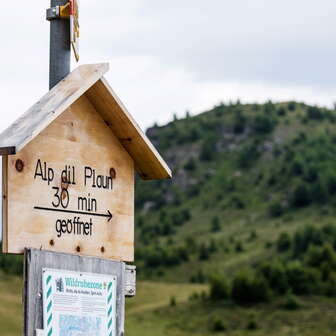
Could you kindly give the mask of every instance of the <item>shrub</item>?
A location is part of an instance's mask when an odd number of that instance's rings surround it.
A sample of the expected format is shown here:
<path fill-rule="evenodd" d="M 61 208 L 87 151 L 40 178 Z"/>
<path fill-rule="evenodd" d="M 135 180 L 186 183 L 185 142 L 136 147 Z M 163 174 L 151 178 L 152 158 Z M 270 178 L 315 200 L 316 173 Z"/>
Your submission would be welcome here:
<path fill-rule="evenodd" d="M 211 239 L 210 242 L 208 249 L 209 253 L 215 253 L 217 250 L 217 245 L 215 240 L 213 239 Z"/>
<path fill-rule="evenodd" d="M 258 329 L 258 325 L 256 321 L 253 319 L 251 320 L 247 323 L 246 329 L 252 331 Z"/>
<path fill-rule="evenodd" d="M 286 270 L 283 264 L 277 261 L 272 261 L 274 262 L 262 264 L 258 269 L 258 273 L 262 275 L 266 280 L 271 290 L 278 294 L 282 294 L 286 293 L 289 287 L 286 271 Z"/>
<path fill-rule="evenodd" d="M 233 132 L 236 134 L 240 134 L 244 133 L 247 121 L 247 119 L 239 110 L 235 116 L 233 127 Z"/>
<path fill-rule="evenodd" d="M 176 306 L 176 300 L 175 296 L 172 296 L 170 299 L 170 306 Z"/>
<path fill-rule="evenodd" d="M 18 275 L 22 275 L 23 271 L 23 257 L 18 255 L 17 256 L 13 255 L 9 255 L 3 254 L 0 253 L 0 269 L 6 273 L 9 274 Z M 0 247 L 2 250 L 2 245 L 0 242 Z"/>
<path fill-rule="evenodd" d="M 286 109 L 283 107 L 279 107 L 277 111 L 278 116 L 285 116 L 286 114 Z"/>
<path fill-rule="evenodd" d="M 293 243 L 293 252 L 295 257 L 297 257 L 303 254 L 307 251 L 310 244 L 318 245 L 322 245 L 322 232 L 314 227 L 310 225 L 306 225 L 304 228 L 297 231 L 294 236 Z"/>
<path fill-rule="evenodd" d="M 207 138 L 203 141 L 200 154 L 200 159 L 203 161 L 210 161 L 214 159 L 216 151 L 216 137 L 212 136 Z"/>
<path fill-rule="evenodd" d="M 299 184 L 294 190 L 292 194 L 291 201 L 292 206 L 295 207 L 299 208 L 300 207 L 304 207 L 310 204 L 311 202 L 311 198 L 309 190 L 305 184 Z"/>
<path fill-rule="evenodd" d="M 164 221 L 162 227 L 161 233 L 164 237 L 165 236 L 171 235 L 175 233 L 175 230 L 172 225 L 169 221 Z"/>
<path fill-rule="evenodd" d="M 290 101 L 287 106 L 289 111 L 295 111 L 296 107 L 296 102 L 292 101 Z"/>
<path fill-rule="evenodd" d="M 257 134 L 261 134 L 262 135 L 271 133 L 275 125 L 275 121 L 269 116 L 265 115 L 259 115 L 255 117 L 253 121 L 253 129 Z"/>
<path fill-rule="evenodd" d="M 318 169 L 316 167 L 312 166 L 307 169 L 307 170 L 304 177 L 307 182 L 314 182 L 318 180 Z"/>
<path fill-rule="evenodd" d="M 277 241 L 277 249 L 279 252 L 283 252 L 288 250 L 291 248 L 291 244 L 292 244 L 291 238 L 287 232 L 282 232 L 284 233 L 281 233 L 278 240 Z"/>
<path fill-rule="evenodd" d="M 144 218 L 141 216 L 139 216 L 137 222 L 137 226 L 140 228 L 142 228 L 144 224 Z"/>
<path fill-rule="evenodd" d="M 284 213 L 284 209 L 281 203 L 277 201 L 275 202 L 274 202 L 270 205 L 269 212 L 270 216 L 275 218 L 278 217 L 282 216 Z"/>
<path fill-rule="evenodd" d="M 184 167 L 185 167 L 186 170 L 190 171 L 194 171 L 196 168 L 196 162 L 194 158 L 190 158 L 187 162 Z"/>
<path fill-rule="evenodd" d="M 326 186 L 322 181 L 318 180 L 313 184 L 313 185 L 311 189 L 311 200 L 317 203 L 324 203 L 327 201 L 328 197 L 328 191 Z"/>
<path fill-rule="evenodd" d="M 315 246 L 313 245 L 309 246 L 306 256 L 306 263 L 307 265 L 315 268 L 324 267 L 324 272 L 328 272 L 329 273 L 334 269 L 336 268 L 336 254 L 334 250 L 330 244 L 326 243 L 322 246 Z M 328 267 L 329 271 L 327 269 Z"/>
<path fill-rule="evenodd" d="M 290 169 L 291 175 L 295 176 L 299 176 L 303 174 L 304 172 L 303 166 L 301 162 L 299 161 L 294 161 L 291 166 Z"/>
<path fill-rule="evenodd" d="M 296 310 L 300 308 L 301 306 L 300 302 L 296 296 L 291 293 L 293 292 L 288 292 L 285 298 L 284 305 L 283 303 L 283 308 L 287 310 Z"/>
<path fill-rule="evenodd" d="M 218 217 L 219 216 L 215 216 L 212 218 L 211 225 L 211 232 L 217 232 L 221 231 L 221 226 L 220 221 Z"/>
<path fill-rule="evenodd" d="M 269 115 L 273 113 L 274 111 L 275 113 L 276 108 L 275 110 L 275 106 L 271 100 L 270 100 L 266 103 L 265 103 L 263 107 L 264 107 L 264 111 L 266 115 Z"/>
<path fill-rule="evenodd" d="M 256 278 L 256 277 L 252 278 L 250 274 L 246 273 L 241 273 L 236 276 L 233 280 L 232 287 L 232 298 L 236 303 L 241 304 L 248 304 L 268 301 L 270 296 L 270 290 L 267 281 L 261 276 Z"/>
<path fill-rule="evenodd" d="M 195 197 L 199 195 L 200 191 L 200 185 L 198 184 L 193 184 L 195 185 L 191 185 L 187 190 L 187 193 L 188 197 Z"/>
<path fill-rule="evenodd" d="M 248 241 L 252 241 L 256 240 L 258 236 L 256 230 L 252 230 L 248 239 Z"/>
<path fill-rule="evenodd" d="M 243 199 L 236 195 L 235 195 L 231 198 L 231 202 L 232 206 L 233 206 L 238 209 L 242 209 L 245 208 L 245 204 L 243 200 Z"/>
<path fill-rule="evenodd" d="M 184 247 L 181 246 L 176 249 L 176 253 L 179 259 L 184 262 L 185 261 L 189 261 L 189 254 L 187 249 L 188 248 Z"/>
<path fill-rule="evenodd" d="M 306 112 L 306 117 L 311 120 L 322 120 L 324 119 L 324 115 L 320 108 L 319 108 L 316 106 L 309 106 Z"/>
<path fill-rule="evenodd" d="M 205 283 L 206 279 L 206 278 L 202 270 L 199 270 L 198 272 L 191 277 L 190 282 L 193 283 Z"/>
<path fill-rule="evenodd" d="M 227 329 L 224 323 L 221 319 L 217 318 L 215 319 L 214 319 L 211 326 L 211 330 L 215 332 L 219 332 L 224 331 Z"/>
<path fill-rule="evenodd" d="M 200 245 L 199 254 L 199 260 L 208 260 L 210 256 L 209 251 L 206 245 L 204 243 Z"/>
<path fill-rule="evenodd" d="M 225 279 L 225 278 L 218 276 L 213 276 L 210 280 L 210 296 L 211 300 L 215 301 L 224 300 L 228 299 L 230 296 L 230 292 L 228 283 Z"/>
<path fill-rule="evenodd" d="M 328 190 L 331 195 L 336 194 L 336 175 L 333 173 L 328 173 L 326 177 L 326 185 Z"/>
<path fill-rule="evenodd" d="M 191 218 L 192 217 L 189 209 L 185 208 L 186 209 L 182 209 L 181 213 L 181 217 L 182 217 L 184 221 L 189 221 Z"/>
<path fill-rule="evenodd" d="M 328 279 L 325 284 L 324 289 L 324 294 L 329 297 L 335 297 L 336 295 L 336 273 L 334 272 L 333 272 L 329 274 Z"/>
<path fill-rule="evenodd" d="M 286 271 L 289 285 L 292 289 L 294 294 L 300 295 L 311 294 L 316 294 L 318 285 L 320 281 L 320 275 L 318 271 L 304 266 L 298 261 L 292 261 L 288 266 Z"/>
<path fill-rule="evenodd" d="M 239 253 L 244 251 L 244 249 L 243 245 L 239 240 L 236 244 L 235 249 L 235 251 Z"/>
<path fill-rule="evenodd" d="M 277 176 L 274 174 L 272 174 L 269 178 L 267 182 L 268 184 L 268 186 L 272 186 L 276 184 L 277 182 Z"/>
<path fill-rule="evenodd" d="M 237 162 L 239 167 L 242 168 L 249 168 L 256 160 L 259 156 L 259 152 L 257 146 L 254 144 L 251 144 L 243 146 L 239 153 Z"/>

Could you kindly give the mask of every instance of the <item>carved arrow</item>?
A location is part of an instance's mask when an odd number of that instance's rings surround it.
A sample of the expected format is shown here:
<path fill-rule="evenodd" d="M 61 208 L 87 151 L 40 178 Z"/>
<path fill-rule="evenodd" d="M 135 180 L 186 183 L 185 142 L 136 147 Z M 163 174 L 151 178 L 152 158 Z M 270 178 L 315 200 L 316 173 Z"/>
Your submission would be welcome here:
<path fill-rule="evenodd" d="M 90 212 L 85 212 L 70 210 L 53 208 L 49 208 L 36 206 L 35 205 L 34 209 L 39 210 L 49 211 L 58 212 L 69 213 L 85 215 L 96 216 L 100 217 L 104 217 L 108 218 L 108 222 L 110 222 L 113 217 L 112 213 L 111 213 L 108 209 L 106 214 L 102 214 Z"/>

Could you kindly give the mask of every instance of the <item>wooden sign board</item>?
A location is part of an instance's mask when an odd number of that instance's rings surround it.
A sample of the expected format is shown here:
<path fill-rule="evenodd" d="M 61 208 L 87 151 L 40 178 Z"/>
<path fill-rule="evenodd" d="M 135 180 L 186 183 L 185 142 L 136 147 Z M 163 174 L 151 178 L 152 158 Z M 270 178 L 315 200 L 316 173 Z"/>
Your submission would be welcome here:
<path fill-rule="evenodd" d="M 25 247 L 107 258 L 125 261 L 133 261 L 134 253 L 134 174 L 136 170 L 144 180 L 171 178 L 171 171 L 112 90 L 103 76 L 108 69 L 106 64 L 80 66 L 59 83 L 0 135 L 0 154 L 3 158 L 3 248 L 5 253 L 23 253 Z"/>
<path fill-rule="evenodd" d="M 134 173 L 133 160 L 97 113 L 86 97 L 82 96 L 23 149 L 18 154 L 4 157 L 3 162 L 4 179 L 3 194 L 4 224 L 4 251 L 8 253 L 23 253 L 25 247 L 36 248 L 110 258 L 127 261 L 133 261 L 134 219 Z"/>

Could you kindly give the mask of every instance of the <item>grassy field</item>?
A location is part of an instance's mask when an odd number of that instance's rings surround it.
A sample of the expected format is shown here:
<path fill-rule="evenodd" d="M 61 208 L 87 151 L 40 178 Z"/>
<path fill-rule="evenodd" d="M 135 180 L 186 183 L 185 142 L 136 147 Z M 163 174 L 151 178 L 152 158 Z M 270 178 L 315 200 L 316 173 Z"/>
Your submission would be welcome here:
<path fill-rule="evenodd" d="M 127 300 L 126 319 L 126 336 L 165 336 L 218 335 L 241 336 L 249 335 L 262 336 L 270 335 L 275 336 L 331 336 L 336 334 L 336 322 L 334 318 L 336 307 L 336 299 L 330 299 L 317 297 L 301 298 L 301 309 L 289 311 L 282 308 L 283 301 L 279 299 L 271 304 L 263 304 L 252 307 L 242 308 L 228 304 L 212 304 L 208 301 L 200 298 L 190 299 L 197 292 L 201 298 L 203 292 L 207 292 L 208 288 L 204 285 L 179 284 L 165 283 L 139 282 L 137 288 L 138 292 L 135 298 Z M 20 278 L 0 275 L 0 324 L 1 336 L 14 336 L 21 335 L 22 321 L 22 307 L 21 300 L 22 282 Z M 226 330 L 221 332 L 213 332 L 213 324 L 215 320 L 221 320 Z M 174 296 L 176 304 L 172 305 L 172 297 Z"/>
<path fill-rule="evenodd" d="M 244 336 L 248 335 L 263 336 L 269 335 L 276 336 L 331 336 L 336 334 L 336 323 L 334 319 L 334 314 L 336 307 L 336 300 L 311 297 L 301 299 L 301 309 L 293 311 L 282 309 L 283 302 L 281 299 L 271 304 L 264 304 L 248 308 L 244 308 L 228 305 L 214 305 L 207 301 L 197 300 L 184 302 L 177 299 L 177 305 L 172 307 L 167 299 L 165 303 L 163 299 L 174 286 L 166 285 L 165 292 L 160 300 L 160 304 L 154 308 L 154 304 L 150 309 L 142 309 L 141 298 L 145 293 L 140 293 L 138 299 L 139 309 L 128 310 L 126 325 L 126 335 L 135 336 L 150 335 L 161 336 L 170 335 L 168 336 L 215 335 Z M 221 320 L 225 331 L 213 331 L 214 320 Z M 148 286 L 155 291 L 156 284 Z"/>
<path fill-rule="evenodd" d="M 0 273 L 0 332 L 1 336 L 16 336 L 22 334 L 22 321 L 23 319 L 21 298 L 22 288 L 22 282 L 20 278 L 16 277 L 9 277 Z"/>

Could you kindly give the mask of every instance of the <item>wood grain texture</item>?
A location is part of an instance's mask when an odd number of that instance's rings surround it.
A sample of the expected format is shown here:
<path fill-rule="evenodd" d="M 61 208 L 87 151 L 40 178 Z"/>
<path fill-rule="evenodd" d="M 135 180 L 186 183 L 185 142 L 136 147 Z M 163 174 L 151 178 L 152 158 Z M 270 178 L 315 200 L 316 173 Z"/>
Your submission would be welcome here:
<path fill-rule="evenodd" d="M 6 154 L 10 155 L 18 152 L 23 148 L 74 102 L 90 87 L 108 71 L 109 65 L 105 63 L 103 64 L 86 65 L 80 66 L 52 89 L 16 121 L 0 135 L 0 155 Z"/>
<path fill-rule="evenodd" d="M 124 293 L 125 279 L 125 263 L 103 259 L 84 257 L 60 253 L 54 253 L 50 251 L 41 251 L 33 249 L 26 249 L 25 254 L 24 303 L 24 336 L 35 336 L 36 329 L 43 329 L 43 310 L 42 287 L 42 272 L 43 268 L 47 268 L 81 272 L 94 273 L 117 276 L 117 305 L 116 318 L 117 336 L 124 336 L 125 306 L 125 297 Z"/>
<path fill-rule="evenodd" d="M 118 138 L 135 161 L 135 167 L 141 178 L 146 180 L 161 179 L 167 179 L 173 177 L 170 169 L 160 155 L 129 113 L 126 108 L 114 92 L 106 80 L 103 78 L 98 81 L 88 90 L 86 94 L 94 106 L 98 110 L 113 132 Z"/>
<path fill-rule="evenodd" d="M 22 253 L 25 247 L 109 258 L 126 261 L 133 261 L 134 255 L 134 164 L 132 159 L 102 119 L 86 96 L 82 96 L 70 107 L 17 154 L 8 157 L 7 168 L 8 176 L 7 181 L 7 196 L 4 205 L 7 210 L 7 214 L 4 218 L 4 237 L 7 241 L 4 251 L 8 253 Z M 34 210 L 34 206 L 54 208 L 51 203 L 56 200 L 52 187 L 64 187 L 61 176 L 61 172 L 66 166 L 75 167 L 76 184 L 66 184 L 69 195 L 69 205 L 66 210 L 87 210 L 79 208 L 79 197 L 88 196 L 97 200 L 97 213 L 106 214 L 109 209 L 113 215 L 111 222 L 104 217 L 96 217 L 92 215 L 82 215 L 67 214 L 51 211 Z M 92 217 L 92 235 L 80 235 L 66 232 L 59 237 L 59 232 L 56 227 L 57 220 L 73 220 L 75 216 L 79 216 L 81 221 L 89 222 Z M 115 169 L 116 176 L 113 180 L 113 190 L 93 188 L 90 178 L 88 185 L 84 187 L 84 167 L 91 167 L 98 174 L 106 176 L 110 174 L 110 168 Z M 53 181 L 49 184 L 39 176 L 35 177 L 38 159 L 42 164 L 46 161 L 47 167 L 52 167 L 55 176 Z M 17 171 L 17 163 L 19 159 L 23 164 L 23 171 Z M 62 205 L 57 208 L 62 210 Z"/>

